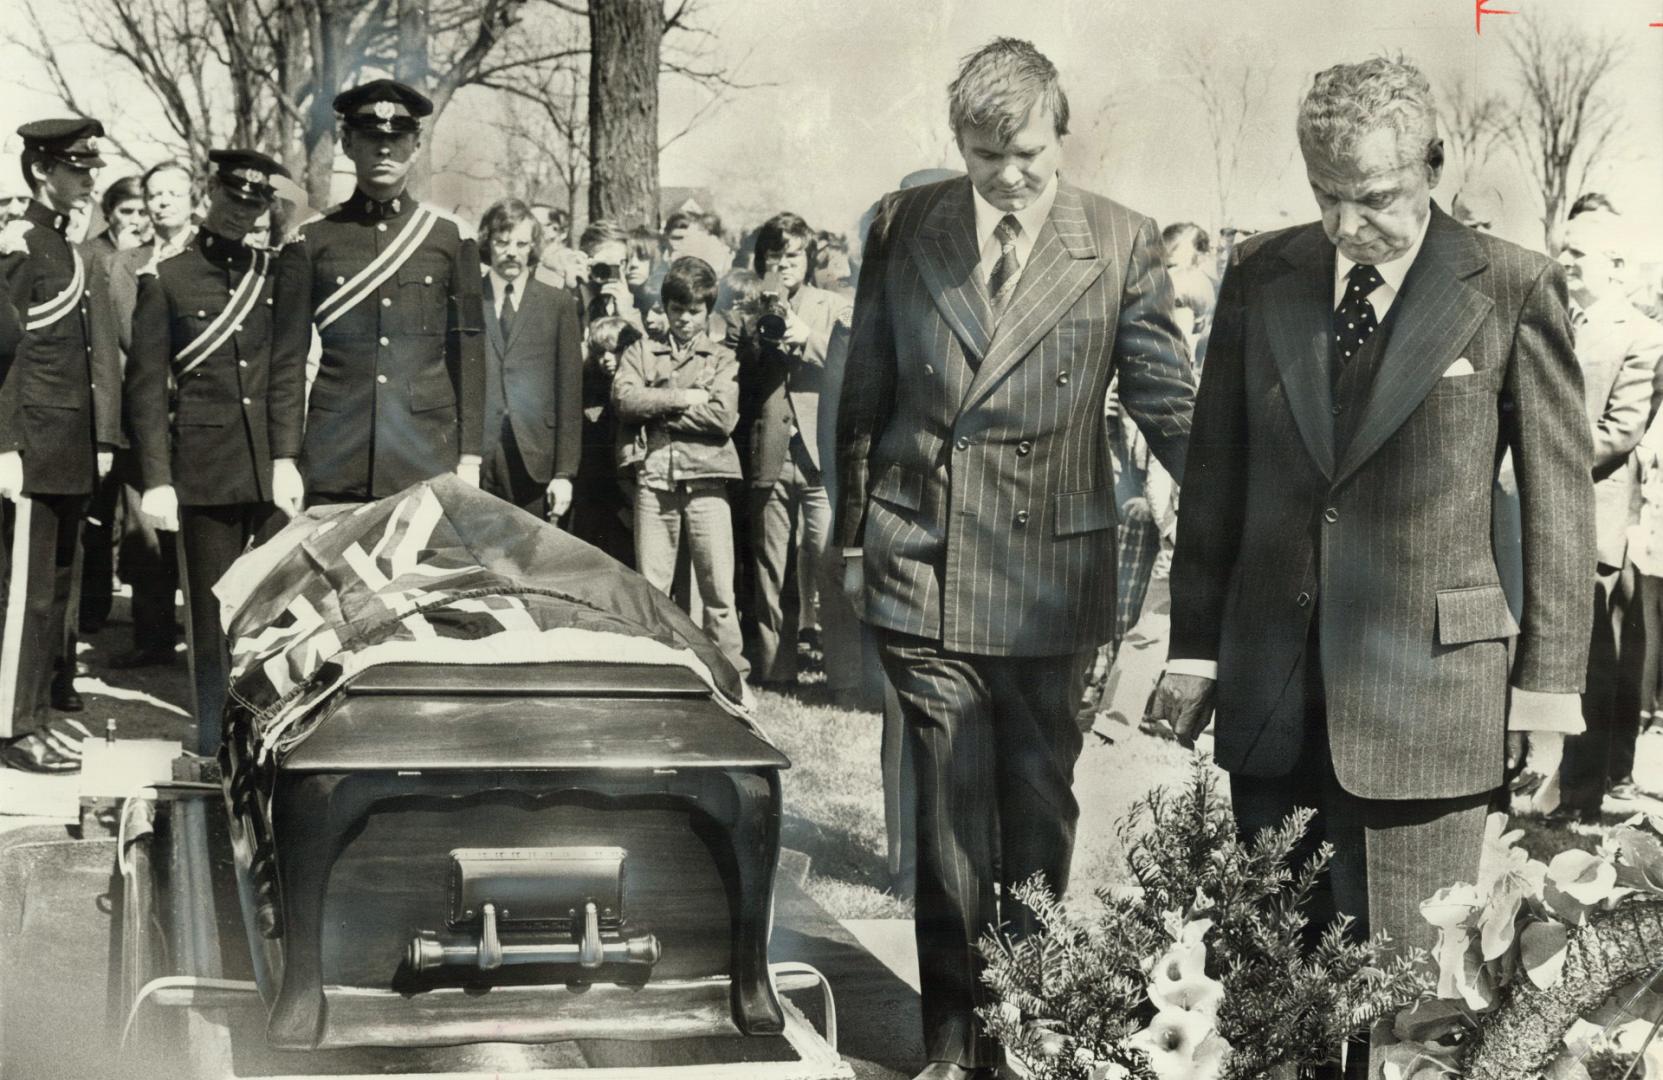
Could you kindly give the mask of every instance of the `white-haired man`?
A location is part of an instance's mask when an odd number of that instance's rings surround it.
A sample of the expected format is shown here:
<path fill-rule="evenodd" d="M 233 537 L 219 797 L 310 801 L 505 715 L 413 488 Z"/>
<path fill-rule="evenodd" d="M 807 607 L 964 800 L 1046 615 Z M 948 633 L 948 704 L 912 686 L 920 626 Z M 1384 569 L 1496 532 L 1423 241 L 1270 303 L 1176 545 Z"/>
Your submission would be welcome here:
<path fill-rule="evenodd" d="M 1069 110 L 1054 66 L 1028 42 L 999 38 L 965 60 L 949 92 L 949 118 L 969 175 L 890 194 L 880 203 L 864 251 L 838 417 L 839 508 L 836 534 L 857 605 L 877 633 L 883 666 L 896 692 L 911 744 L 917 788 L 917 917 L 927 1080 L 992 1076 L 997 1057 L 974 1012 L 985 997 L 976 942 L 994 924 L 1024 929 L 1027 914 L 998 891 L 1042 871 L 1059 894 L 1066 887 L 1078 809 L 1070 788 L 1083 737 L 1074 720 L 1086 668 L 1114 624 L 1116 512 L 1102 401 L 1117 375 L 1121 402 L 1173 476 L 1181 475 L 1194 390 L 1186 347 L 1175 321 L 1158 228 L 1149 218 L 1068 184 L 1057 174 Z"/>
<path fill-rule="evenodd" d="M 1418 904 L 1444 884 L 1475 880 L 1487 807 L 1522 728 L 1575 726 L 1587 654 L 1593 560 L 1591 451 L 1561 269 L 1546 258 L 1461 226 L 1430 201 L 1444 161 L 1431 90 L 1422 73 L 1403 61 L 1375 59 L 1318 73 L 1299 110 L 1298 137 L 1322 221 L 1253 238 L 1235 249 L 1223 284 L 1197 407 L 1174 559 L 1171 660 L 1150 710 L 1191 740 L 1217 711 L 1216 759 L 1229 773 L 1239 829 L 1250 836 L 1302 805 L 1318 810 L 1312 838 L 1335 845 L 1328 881 L 1333 910 L 1405 946 L 1432 944 Z M 1501 451 L 1512 449 L 1523 513 L 1524 611 L 1515 623 L 1499 581 L 1491 529 L 1492 487 Z M 1507 639 L 1517 636 L 1510 676 Z"/>

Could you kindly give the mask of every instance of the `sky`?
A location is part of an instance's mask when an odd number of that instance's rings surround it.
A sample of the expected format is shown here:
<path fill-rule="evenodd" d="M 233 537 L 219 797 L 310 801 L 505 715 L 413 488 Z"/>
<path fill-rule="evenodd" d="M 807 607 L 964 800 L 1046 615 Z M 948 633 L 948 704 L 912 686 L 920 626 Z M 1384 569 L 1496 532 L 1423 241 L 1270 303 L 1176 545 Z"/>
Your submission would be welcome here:
<path fill-rule="evenodd" d="M 1590 178 L 1634 223 L 1643 258 L 1663 259 L 1663 31 L 1663 0 L 1488 0 L 1522 14 L 1486 16 L 1482 36 L 1474 31 L 1474 0 L 1213 0 L 1205 3 L 1081 0 L 706 0 L 701 17 L 714 56 L 755 88 L 739 91 L 661 155 L 661 184 L 712 188 L 731 226 L 751 224 L 777 209 L 795 209 L 818 227 L 851 232 L 864 209 L 909 171 L 960 164 L 946 124 L 945 88 L 962 57 L 997 34 L 1029 38 L 1057 64 L 1074 114 L 1064 156 L 1065 176 L 1165 222 L 1194 219 L 1217 225 L 1217 192 L 1204 112 L 1176 58 L 1184 48 L 1205 51 L 1222 72 L 1250 64 L 1263 74 L 1264 93 L 1251 114 L 1231 203 L 1231 223 L 1256 229 L 1294 224 L 1316 216 L 1292 133 L 1297 101 L 1313 73 L 1333 63 L 1399 52 L 1420 65 L 1437 88 L 1461 78 L 1518 100 L 1506 40 L 1510 20 L 1536 15 L 1622 35 L 1628 54 L 1610 85 L 1625 114 L 1619 156 Z M 496 195 L 488 164 L 500 148 L 487 122 L 496 104 L 486 91 L 460 93 L 433 133 L 436 161 L 469 159 L 474 177 L 436 177 L 435 198 L 475 212 Z M 1502 200 L 1501 235 L 1540 248 L 1539 208 L 1520 162 L 1502 148 L 1474 184 L 1494 189 Z M 0 131 L 53 110 L 52 100 L 14 44 L 0 44 L 0 60 L 20 91 L 0 96 Z M 705 92 L 669 77 L 661 86 L 661 129 L 676 131 L 706 100 Z M 1453 168 L 1436 195 L 1447 205 L 1461 179 Z M 135 107 L 122 122 L 143 123 L 143 107 Z M 0 8 L 21 7 L 21 0 L 0 0 Z M 120 73 L 103 70 L 114 87 Z"/>

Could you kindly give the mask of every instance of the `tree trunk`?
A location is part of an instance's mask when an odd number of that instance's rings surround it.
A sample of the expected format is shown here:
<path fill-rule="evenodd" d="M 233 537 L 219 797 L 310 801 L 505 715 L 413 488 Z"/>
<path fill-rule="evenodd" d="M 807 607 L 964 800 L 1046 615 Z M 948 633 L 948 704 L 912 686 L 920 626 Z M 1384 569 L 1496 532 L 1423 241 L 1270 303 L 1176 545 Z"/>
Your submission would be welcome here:
<path fill-rule="evenodd" d="M 343 68 L 341 55 L 347 20 L 337 16 L 330 4 L 319 1 L 313 14 L 312 48 L 315 89 L 311 99 L 303 138 L 306 155 L 305 186 L 311 206 L 318 211 L 329 205 L 337 140 L 333 99 L 341 87 Z"/>
<path fill-rule="evenodd" d="M 429 0 L 399 0 L 397 28 L 398 51 L 394 69 L 395 78 L 424 93 L 430 93 L 429 30 Z M 425 191 L 433 170 L 433 127 L 446 102 L 437 102 L 434 116 L 424 123 L 424 131 L 409 178 L 410 187 L 419 194 Z"/>
<path fill-rule="evenodd" d="M 627 227 L 642 224 L 658 227 L 658 76 L 664 16 L 660 0 L 589 0 L 590 42 L 589 145 L 589 220 L 609 219 Z"/>

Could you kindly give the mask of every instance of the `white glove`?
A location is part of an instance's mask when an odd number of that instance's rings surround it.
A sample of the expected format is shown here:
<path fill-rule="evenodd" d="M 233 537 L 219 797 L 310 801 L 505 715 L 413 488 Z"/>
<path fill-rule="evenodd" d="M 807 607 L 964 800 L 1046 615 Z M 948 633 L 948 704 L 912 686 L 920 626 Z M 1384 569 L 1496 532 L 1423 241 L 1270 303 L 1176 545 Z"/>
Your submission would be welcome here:
<path fill-rule="evenodd" d="M 290 458 L 278 458 L 273 460 L 272 485 L 273 502 L 276 507 L 291 519 L 300 513 L 304 506 L 305 490 L 303 481 L 294 460 Z"/>
<path fill-rule="evenodd" d="M 20 451 L 0 453 L 0 497 L 15 501 L 20 497 L 23 484 L 23 471 Z"/>
<path fill-rule="evenodd" d="M 179 531 L 179 505 L 175 488 L 171 485 L 160 485 L 146 490 L 141 497 L 140 514 L 144 521 L 153 528 L 162 531 L 175 532 Z"/>
<path fill-rule="evenodd" d="M 107 478 L 113 467 L 113 451 L 99 451 L 96 456 L 96 462 L 97 474 L 100 479 Z"/>
<path fill-rule="evenodd" d="M 571 479 L 556 477 L 549 482 L 546 493 L 548 509 L 547 517 L 551 521 L 560 517 L 569 509 L 573 496 L 573 487 Z"/>
<path fill-rule="evenodd" d="M 481 463 L 479 457 L 472 455 L 464 455 L 459 461 L 454 471 L 456 476 L 464 482 L 475 488 L 480 487 L 480 473 Z"/>

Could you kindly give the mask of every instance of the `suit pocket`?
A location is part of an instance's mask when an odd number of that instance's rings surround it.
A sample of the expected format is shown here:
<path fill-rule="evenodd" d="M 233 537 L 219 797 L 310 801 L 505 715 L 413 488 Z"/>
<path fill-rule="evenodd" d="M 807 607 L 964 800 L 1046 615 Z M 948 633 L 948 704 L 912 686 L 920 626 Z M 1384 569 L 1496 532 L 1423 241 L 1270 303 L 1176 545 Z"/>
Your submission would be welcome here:
<path fill-rule="evenodd" d="M 1116 522 L 1112 487 L 1091 490 L 1061 493 L 1055 497 L 1055 536 L 1062 537 L 1110 529 Z"/>
<path fill-rule="evenodd" d="M 870 497 L 913 511 L 921 510 L 923 501 L 924 477 L 898 465 L 887 465 L 870 488 Z"/>
<path fill-rule="evenodd" d="M 1502 639 L 1516 635 L 1520 631 L 1509 610 L 1503 590 L 1499 583 L 1438 591 L 1436 598 L 1438 643 L 1447 646 L 1479 641 Z"/>
<path fill-rule="evenodd" d="M 411 412 L 422 412 L 453 407 L 456 401 L 454 388 L 446 372 L 433 372 L 411 378 L 410 387 Z"/>

